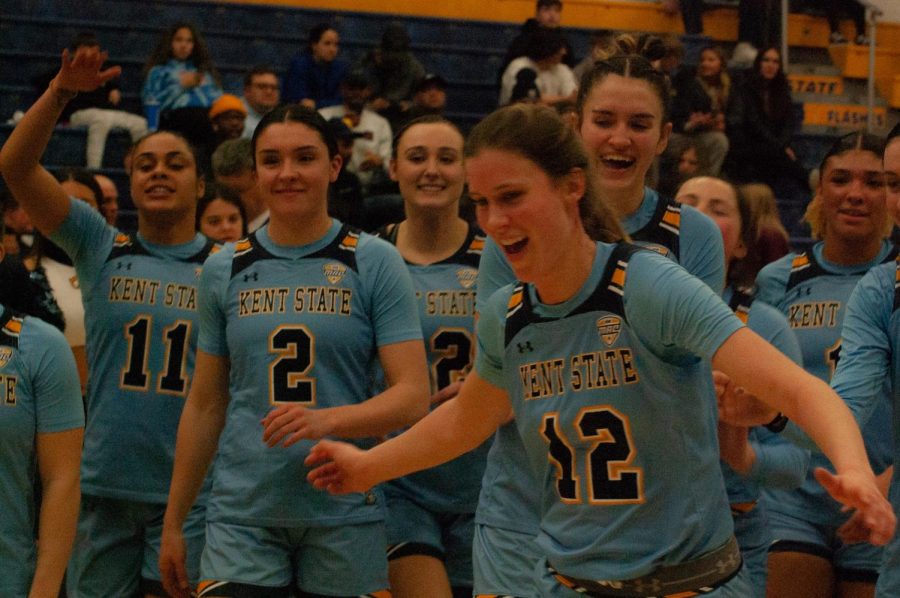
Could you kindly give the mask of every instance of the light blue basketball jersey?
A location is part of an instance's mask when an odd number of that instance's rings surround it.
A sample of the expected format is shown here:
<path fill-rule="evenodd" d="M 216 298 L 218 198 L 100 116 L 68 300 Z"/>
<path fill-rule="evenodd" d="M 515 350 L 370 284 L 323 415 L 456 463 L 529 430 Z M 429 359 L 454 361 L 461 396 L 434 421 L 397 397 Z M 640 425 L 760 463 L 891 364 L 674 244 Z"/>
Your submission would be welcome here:
<path fill-rule="evenodd" d="M 541 305 L 531 285 L 507 286 L 493 295 L 479 317 L 476 369 L 483 378 L 508 392 L 528 461 L 539 484 L 541 517 L 538 543 L 551 565 L 565 575 L 586 579 L 616 580 L 640 577 L 659 566 L 678 564 L 724 544 L 732 532 L 731 518 L 718 461 L 714 399 L 707 361 L 742 324 L 715 293 L 672 261 L 631 246 L 599 243 L 591 275 L 576 296 L 559 305 Z"/>
<path fill-rule="evenodd" d="M 699 278 L 718 293 L 723 289 L 725 276 L 723 242 L 717 225 L 708 217 L 690 206 L 683 206 L 661 197 L 653 190 L 646 187 L 641 207 L 620 223 L 636 244 L 647 246 L 679 263 L 690 273 Z M 529 475 L 524 448 L 516 430 L 515 424 L 511 422 L 498 429 L 489 453 L 476 518 L 478 523 L 525 533 L 536 533 L 539 505 L 535 482 Z M 515 275 L 496 243 L 488 238 L 479 269 L 477 306 L 480 313 L 484 304 L 497 289 L 514 281 Z"/>
<path fill-rule="evenodd" d="M 427 265 L 407 264 L 415 290 L 429 366 L 432 393 L 464 377 L 471 368 L 475 351 L 474 331 L 477 269 L 485 241 L 484 234 L 476 227 L 471 225 L 464 243 L 454 255 L 440 262 Z M 416 503 L 434 512 L 447 513 L 473 513 L 476 506 L 490 440 L 476 449 L 440 466 L 411 474 L 388 482 L 390 492 L 397 492 Z M 396 243 L 396 226 L 383 235 L 390 243 Z"/>
<path fill-rule="evenodd" d="M 367 374 L 380 346 L 422 338 L 412 285 L 405 265 L 394 247 L 382 240 L 352 230 L 335 221 L 322 239 L 300 247 L 277 246 L 268 235 L 268 226 L 212 256 L 204 267 L 200 290 L 201 326 L 200 349 L 230 359 L 230 400 L 213 470 L 213 486 L 208 506 L 208 520 L 254 526 L 295 527 L 306 524 L 335 525 L 382 519 L 381 501 L 374 493 L 336 496 L 314 489 L 306 480 L 308 469 L 302 462 L 316 441 L 302 441 L 288 448 L 265 446 L 261 421 L 277 404 L 294 403 L 317 409 L 356 404 L 368 399 Z"/>
<path fill-rule="evenodd" d="M 75 264 L 84 302 L 89 384 L 87 394 L 87 419 L 82 467 L 82 490 L 85 494 L 145 502 L 166 503 L 173 465 L 176 431 L 193 370 L 197 333 L 197 286 L 203 261 L 215 246 L 200 234 L 188 243 L 173 246 L 153 245 L 140 237 L 124 234 L 108 226 L 100 213 L 83 202 L 72 200 L 69 215 L 51 239 L 67 252 Z"/>
<path fill-rule="evenodd" d="M 885 241 L 876 259 L 868 263 L 851 266 L 834 265 L 823 258 L 823 242 L 816 243 L 809 253 L 788 255 L 764 267 L 758 277 L 758 299 L 771 304 L 784 313 L 801 346 L 804 367 L 809 373 L 829 383 L 841 353 L 841 329 L 848 299 L 857 283 L 867 271 L 886 260 L 893 261 L 896 251 Z M 818 450 L 814 448 L 804 484 L 794 491 L 767 489 L 763 493 L 771 510 L 785 513 L 815 523 L 837 525 L 847 519 L 839 503 L 830 497 L 813 476 L 813 470 L 818 466 L 834 471 L 829 460 Z M 862 429 L 870 462 L 875 472 L 880 472 L 891 462 L 890 387 L 884 384 L 878 412 Z"/>
<path fill-rule="evenodd" d="M 35 526 L 35 482 L 37 474 L 36 435 L 79 428 L 85 424 L 79 379 L 73 355 L 62 334 L 55 328 L 38 319 L 14 314 L 0 304 L 0 506 L 0 562 L 2 569 L 0 576 L 0 596 L 27 596 L 36 565 Z"/>
<path fill-rule="evenodd" d="M 892 388 L 894 446 L 893 453 L 895 467 L 900 457 L 900 261 L 873 267 L 859 282 L 848 301 L 842 332 L 843 337 L 841 358 L 832 380 L 833 389 L 845 400 L 862 423 L 880 415 L 884 382 L 888 380 Z M 880 598 L 900 598 L 900 535 L 896 534 L 885 549 L 885 554 L 876 589 L 876 596 Z M 895 513 L 900 513 L 900 477 L 895 469 L 891 482 L 889 497 Z"/>

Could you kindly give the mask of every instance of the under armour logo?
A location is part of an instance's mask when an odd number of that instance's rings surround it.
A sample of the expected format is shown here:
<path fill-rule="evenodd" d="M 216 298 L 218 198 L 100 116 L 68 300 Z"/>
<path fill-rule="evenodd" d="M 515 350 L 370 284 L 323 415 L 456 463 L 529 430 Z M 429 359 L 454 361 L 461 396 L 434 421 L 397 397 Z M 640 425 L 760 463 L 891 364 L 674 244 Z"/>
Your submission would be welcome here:
<path fill-rule="evenodd" d="M 132 263 L 130 262 L 125 263 L 121 262 L 117 262 L 117 269 L 121 270 L 123 268 L 130 271 L 132 268 Z"/>
<path fill-rule="evenodd" d="M 251 273 L 253 274 L 247 274 L 243 275 L 243 280 L 244 282 L 248 282 L 250 280 L 258 281 L 258 273 L 256 272 Z"/>
<path fill-rule="evenodd" d="M 518 350 L 520 354 L 527 352 L 531 352 L 534 350 L 529 340 L 524 343 L 517 343 Z"/>

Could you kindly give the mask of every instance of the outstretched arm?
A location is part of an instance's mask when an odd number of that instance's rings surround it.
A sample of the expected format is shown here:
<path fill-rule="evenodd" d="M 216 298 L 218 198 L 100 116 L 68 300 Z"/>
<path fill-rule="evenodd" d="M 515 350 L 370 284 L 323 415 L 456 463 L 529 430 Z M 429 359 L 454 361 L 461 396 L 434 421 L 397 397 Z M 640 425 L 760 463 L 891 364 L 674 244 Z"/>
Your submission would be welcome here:
<path fill-rule="evenodd" d="M 108 55 L 95 48 L 79 48 L 73 57 L 67 50 L 63 51 L 61 68 L 46 91 L 28 111 L 22 120 L 15 128 L 0 152 L 0 171 L 13 195 L 25 209 L 35 226 L 45 235 L 51 234 L 58 229 L 68 214 L 70 200 L 54 177 L 39 162 L 53 133 L 55 125 L 67 102 L 80 91 L 92 91 L 121 72 L 120 67 L 100 70 Z"/>
<path fill-rule="evenodd" d="M 306 460 L 307 465 L 322 464 L 307 475 L 315 487 L 337 494 L 366 491 L 378 483 L 431 467 L 450 460 L 477 447 L 509 418 L 510 404 L 505 391 L 481 378 L 476 372 L 472 372 L 467 377 L 458 396 L 441 405 L 407 431 L 368 451 L 363 451 L 349 444 L 323 440 L 313 448 Z"/>
<path fill-rule="evenodd" d="M 838 475 L 834 476 L 820 469 L 816 471 L 817 479 L 835 499 L 850 507 L 860 510 L 864 523 L 870 531 L 870 541 L 874 544 L 885 544 L 893 535 L 896 519 L 889 504 L 878 490 L 874 474 L 869 465 L 860 431 L 850 411 L 842 400 L 826 383 L 810 375 L 748 329 L 740 329 L 727 339 L 713 357 L 713 366 L 728 375 L 734 382 L 790 418 L 809 434 L 835 467 Z M 754 366 L 748 369 L 746 359 L 748 355 L 754 356 Z"/>

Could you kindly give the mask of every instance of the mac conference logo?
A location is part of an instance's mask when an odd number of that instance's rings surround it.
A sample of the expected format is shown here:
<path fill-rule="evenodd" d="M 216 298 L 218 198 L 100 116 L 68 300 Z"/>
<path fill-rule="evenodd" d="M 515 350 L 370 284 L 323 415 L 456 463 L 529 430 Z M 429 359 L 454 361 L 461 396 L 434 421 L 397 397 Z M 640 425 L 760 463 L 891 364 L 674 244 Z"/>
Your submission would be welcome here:
<path fill-rule="evenodd" d="M 597 320 L 596 323 L 597 329 L 600 337 L 607 346 L 611 346 L 618 338 L 621 328 L 621 319 L 616 316 L 607 316 Z"/>

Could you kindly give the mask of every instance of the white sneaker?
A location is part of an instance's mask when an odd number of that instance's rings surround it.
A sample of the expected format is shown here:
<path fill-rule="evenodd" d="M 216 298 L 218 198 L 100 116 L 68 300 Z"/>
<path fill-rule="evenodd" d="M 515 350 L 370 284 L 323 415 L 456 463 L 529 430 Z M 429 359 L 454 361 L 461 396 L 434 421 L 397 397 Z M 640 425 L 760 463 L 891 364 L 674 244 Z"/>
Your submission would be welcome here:
<path fill-rule="evenodd" d="M 858 45 L 869 45 L 870 41 L 868 37 L 865 35 L 858 35 L 855 40 L 855 44 Z"/>
<path fill-rule="evenodd" d="M 848 40 L 839 32 L 832 32 L 830 35 L 830 43 L 835 45 L 840 44 L 847 44 Z"/>

